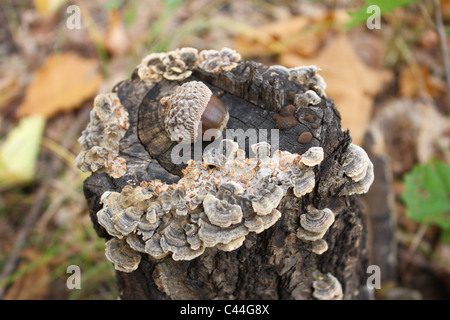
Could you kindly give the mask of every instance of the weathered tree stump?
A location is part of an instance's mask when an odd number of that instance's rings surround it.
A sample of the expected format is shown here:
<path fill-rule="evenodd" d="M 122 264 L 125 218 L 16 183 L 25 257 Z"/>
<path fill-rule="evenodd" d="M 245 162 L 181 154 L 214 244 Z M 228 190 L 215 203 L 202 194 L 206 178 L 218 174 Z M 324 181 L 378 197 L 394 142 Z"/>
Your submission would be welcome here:
<path fill-rule="evenodd" d="M 98 165 L 91 176 L 85 181 L 84 190 L 93 224 L 99 236 L 108 239 L 115 238 L 99 222 L 97 213 L 105 207 L 102 197 L 106 192 L 122 192 L 126 186 L 141 186 L 157 180 L 170 184 L 177 183 L 185 172 L 186 164 L 172 163 L 171 152 L 178 142 L 171 141 L 164 127 L 164 113 L 160 103 L 161 98 L 171 95 L 178 86 L 191 81 L 202 81 L 227 107 L 230 113 L 227 128 L 222 134 L 231 129 L 256 130 L 266 129 L 260 139 L 271 143 L 273 149 L 287 151 L 294 155 L 302 155 L 313 147 L 322 147 L 324 157 L 319 165 L 311 167 L 315 181 L 311 191 L 299 197 L 295 195 L 292 188 L 288 188 L 276 208 L 282 214 L 275 223 L 262 232 L 248 232 L 242 245 L 231 251 L 222 251 L 219 246 L 207 246 L 197 257 L 187 260 L 176 261 L 169 251 L 164 257 L 156 258 L 144 252 L 138 253 L 140 260 L 135 270 L 117 271 L 117 282 L 121 299 L 305 299 L 320 298 L 320 282 L 337 279 L 338 283 L 330 286 L 339 291 L 339 282 L 343 292 L 332 295 L 327 298 L 367 299 L 370 295 L 366 287 L 366 272 L 368 257 L 366 219 L 358 194 L 366 192 L 374 175 L 370 161 L 364 165 L 364 171 L 359 178 L 352 177 L 349 167 L 364 158 L 364 152 L 354 147 L 349 132 L 342 131 L 340 115 L 332 100 L 325 96 L 322 80 L 314 67 L 287 69 L 279 66 L 273 67 L 250 61 L 240 61 L 228 68 L 210 69 L 197 61 L 186 68 L 189 72 L 175 80 L 167 75 L 149 81 L 136 69 L 131 78 L 117 84 L 113 90 L 128 113 L 129 126 L 118 144 L 117 157 L 126 162 L 126 169 L 120 177 L 113 179 L 114 174 Z M 334 214 L 334 222 L 322 237 L 328 246 L 325 252 L 315 253 L 314 242 L 299 239 L 300 219 L 311 207 L 319 209 L 329 208 Z M 246 145 L 238 146 L 249 154 L 249 140 L 247 136 Z M 86 151 L 96 143 L 83 143 Z M 293 112 L 282 108 L 294 104 Z M 202 149 L 206 148 L 210 142 L 203 142 Z M 155 232 L 162 228 L 162 221 Z M 104 164 L 108 160 L 97 160 Z"/>

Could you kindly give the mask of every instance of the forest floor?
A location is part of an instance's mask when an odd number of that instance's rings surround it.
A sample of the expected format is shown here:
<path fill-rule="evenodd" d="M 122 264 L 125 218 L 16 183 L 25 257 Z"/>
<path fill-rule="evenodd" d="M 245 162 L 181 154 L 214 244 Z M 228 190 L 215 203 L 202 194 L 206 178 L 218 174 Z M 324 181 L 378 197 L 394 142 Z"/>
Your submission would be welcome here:
<path fill-rule="evenodd" d="M 116 299 L 118 295 L 112 265 L 104 257 L 104 240 L 97 236 L 92 226 L 83 192 L 83 182 L 87 175 L 76 168 L 74 159 L 81 149 L 77 141 L 87 124 L 95 95 L 110 91 L 116 83 L 129 77 L 146 54 L 193 46 L 199 50 L 229 47 L 240 53 L 243 59 L 291 67 L 316 64 L 327 84 L 326 95 L 333 99 L 342 117 L 342 129 L 349 128 L 354 142 L 368 150 L 379 174 L 371 190 L 363 199 L 368 211 L 370 230 L 371 264 L 381 266 L 382 287 L 374 293 L 378 299 L 450 299 L 450 176 L 448 166 L 450 158 L 450 122 L 448 48 L 450 44 L 450 0 L 402 1 L 398 8 L 390 8 L 379 17 L 366 13 L 363 1 L 285 1 L 179 0 L 143 2 L 139 1 L 99 0 L 78 2 L 62 0 L 7 0 L 0 3 L 0 299 Z M 414 185 L 422 183 L 417 167 L 433 171 L 437 167 L 431 158 L 443 165 L 433 186 L 414 189 Z M 68 289 L 67 282 L 73 265 L 80 267 L 82 289 Z M 425 206 L 425 213 L 413 211 L 409 199 L 431 200 L 436 206 Z M 415 197 L 414 191 L 427 192 L 425 197 Z"/>

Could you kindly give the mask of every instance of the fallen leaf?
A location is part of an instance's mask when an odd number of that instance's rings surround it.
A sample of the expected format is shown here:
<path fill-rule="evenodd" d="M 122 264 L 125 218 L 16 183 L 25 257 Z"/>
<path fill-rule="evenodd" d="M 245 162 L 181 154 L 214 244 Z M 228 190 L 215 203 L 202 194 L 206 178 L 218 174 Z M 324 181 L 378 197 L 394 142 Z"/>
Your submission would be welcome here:
<path fill-rule="evenodd" d="M 327 34 L 328 24 L 333 19 L 333 15 L 324 13 L 313 17 L 304 15 L 291 18 L 287 20 L 278 21 L 257 27 L 251 27 L 251 32 L 247 32 L 237 35 L 234 40 L 236 50 L 242 55 L 247 57 L 258 56 L 264 56 L 278 54 L 282 54 L 286 52 L 294 53 L 305 57 L 312 56 L 322 44 Z"/>
<path fill-rule="evenodd" d="M 412 67 L 408 66 L 403 68 L 400 73 L 399 79 L 398 83 L 400 96 L 410 98 L 414 98 L 418 97 L 422 95 L 429 95 L 434 98 L 438 98 L 438 97 L 446 92 L 446 86 L 445 82 L 431 75 L 429 69 L 425 66 Z"/>
<path fill-rule="evenodd" d="M 17 126 L 11 130 L 5 139 L 0 145 L 0 187 L 28 183 L 33 179 L 40 145 L 41 138 L 43 134 L 46 119 L 38 115 L 23 117 Z"/>
<path fill-rule="evenodd" d="M 20 117 L 36 114 L 42 115 L 48 118 L 61 111 L 66 111 L 79 107 L 81 103 L 95 95 L 102 81 L 102 77 L 98 69 L 99 65 L 97 60 L 83 58 L 73 53 L 64 53 L 49 57 L 45 64 L 35 72 L 35 76 L 34 80 L 27 88 L 24 100 L 17 111 L 17 116 Z"/>
<path fill-rule="evenodd" d="M 37 12 L 40 14 L 53 14 L 59 10 L 67 1 L 65 0 L 33 0 L 33 3 Z"/>
<path fill-rule="evenodd" d="M 346 34 L 342 33 L 338 33 L 316 56 L 308 58 L 301 57 L 297 54 L 289 53 L 285 54 L 280 57 L 279 63 L 287 67 L 295 67 L 303 65 L 315 65 L 322 69 L 320 73 L 327 84 L 326 93 L 328 97 L 334 99 L 336 107 L 340 111 L 342 119 L 342 127 L 345 131 L 349 127 L 354 143 L 361 145 L 371 115 L 374 96 L 380 92 L 384 86 L 392 77 L 392 73 L 389 71 L 379 70 L 367 67 L 359 58 Z"/>
<path fill-rule="evenodd" d="M 441 11 L 443 15 L 444 21 L 446 22 L 450 21 L 450 0 L 441 0 L 440 3 L 441 7 Z"/>

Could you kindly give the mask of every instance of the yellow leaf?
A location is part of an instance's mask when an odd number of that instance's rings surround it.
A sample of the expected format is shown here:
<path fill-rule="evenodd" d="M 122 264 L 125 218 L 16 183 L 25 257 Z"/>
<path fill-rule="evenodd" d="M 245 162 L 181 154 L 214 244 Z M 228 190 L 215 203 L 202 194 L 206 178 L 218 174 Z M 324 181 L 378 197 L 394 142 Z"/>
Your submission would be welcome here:
<path fill-rule="evenodd" d="M 50 14 L 54 13 L 64 4 L 65 4 L 66 0 L 33 0 L 34 5 L 37 12 L 41 14 Z"/>
<path fill-rule="evenodd" d="M 40 143 L 45 124 L 45 118 L 38 115 L 21 118 L 19 124 L 7 136 L 4 142 L 0 146 L 0 187 L 26 183 L 31 181 L 34 177 L 35 167 L 39 151 Z"/>
<path fill-rule="evenodd" d="M 432 76 L 428 68 L 424 66 L 410 67 L 409 66 L 404 68 L 400 71 L 399 80 L 399 92 L 401 97 L 415 98 L 429 95 L 434 98 L 439 98 L 440 95 L 445 94 L 446 88 L 445 83 L 441 80 L 437 78 Z"/>
<path fill-rule="evenodd" d="M 36 71 L 34 80 L 27 88 L 24 101 L 20 106 L 17 112 L 18 117 L 35 114 L 39 114 L 48 118 L 61 111 L 66 111 L 80 106 L 82 102 L 90 98 L 95 95 L 102 81 L 102 77 L 98 70 L 98 61 L 94 59 L 88 59 L 80 57 L 73 53 L 65 53 L 60 55 L 51 56 L 41 68 Z"/>

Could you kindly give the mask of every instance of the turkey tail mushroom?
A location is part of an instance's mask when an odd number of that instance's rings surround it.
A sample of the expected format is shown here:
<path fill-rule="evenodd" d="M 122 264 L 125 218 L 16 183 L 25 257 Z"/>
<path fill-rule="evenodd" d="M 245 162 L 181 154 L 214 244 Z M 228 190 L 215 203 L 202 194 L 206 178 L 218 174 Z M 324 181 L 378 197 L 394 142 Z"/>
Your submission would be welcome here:
<path fill-rule="evenodd" d="M 192 260 L 204 253 L 205 248 L 216 247 L 220 250 L 229 251 L 237 249 L 244 243 L 246 235 L 250 232 L 260 233 L 274 225 L 281 217 L 281 212 L 276 209 L 291 187 L 298 198 L 311 191 L 315 181 L 313 167 L 307 166 L 322 162 L 323 152 L 317 147 L 300 155 L 278 150 L 270 157 L 270 144 L 260 143 L 250 146 L 256 155 L 255 159 L 235 157 L 242 153 L 235 142 L 226 139 L 218 143 L 218 148 L 211 148 L 204 156 L 202 162 L 190 161 L 184 171 L 184 176 L 175 184 L 169 185 L 157 180 L 143 183 L 137 187 L 125 186 L 121 193 L 106 191 L 100 200 L 104 207 L 97 213 L 98 221 L 114 239 L 123 240 L 124 252 L 132 250 L 149 254 L 153 259 L 159 259 L 171 254 L 174 260 Z M 319 210 L 310 207 L 307 219 L 302 219 L 302 225 L 320 238 L 334 220 L 334 215 L 329 209 Z M 119 270 L 131 270 L 131 267 L 125 267 L 111 252 L 120 243 L 116 241 L 108 245 L 108 254 Z M 300 160 L 310 159 L 306 165 Z"/>
<path fill-rule="evenodd" d="M 343 294 L 342 287 L 339 281 L 330 273 L 324 274 L 326 275 L 321 274 L 317 274 L 314 276 L 315 280 L 313 282 L 313 286 L 314 290 L 312 296 L 319 300 L 343 300 Z"/>

